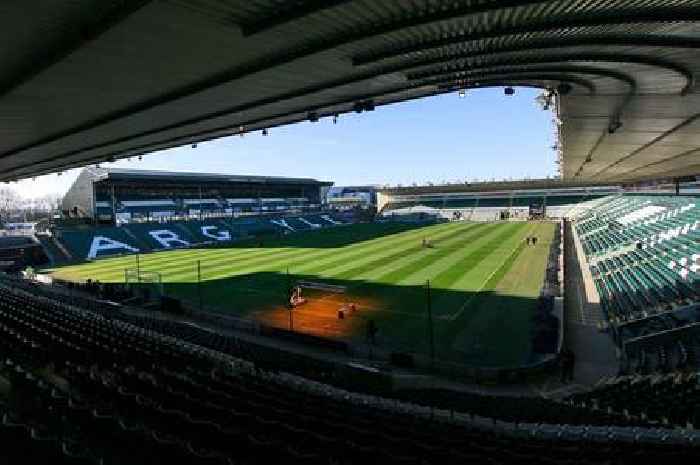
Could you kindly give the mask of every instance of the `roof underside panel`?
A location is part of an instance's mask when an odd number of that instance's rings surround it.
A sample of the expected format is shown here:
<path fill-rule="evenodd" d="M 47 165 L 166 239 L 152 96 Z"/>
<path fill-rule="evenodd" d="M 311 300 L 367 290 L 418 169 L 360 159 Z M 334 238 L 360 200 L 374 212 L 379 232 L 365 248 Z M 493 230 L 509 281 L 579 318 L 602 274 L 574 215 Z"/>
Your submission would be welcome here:
<path fill-rule="evenodd" d="M 29 0 L 0 7 L 0 180 L 16 179 L 92 163 L 147 153 L 155 150 L 352 111 L 368 111 L 377 106 L 467 88 L 514 85 L 539 87 L 551 100 L 558 125 L 561 175 L 579 181 L 614 182 L 697 173 L 700 123 L 695 119 L 700 112 L 696 78 L 700 69 L 700 0 L 391 0 L 295 0 L 97 0 L 51 1 Z"/>

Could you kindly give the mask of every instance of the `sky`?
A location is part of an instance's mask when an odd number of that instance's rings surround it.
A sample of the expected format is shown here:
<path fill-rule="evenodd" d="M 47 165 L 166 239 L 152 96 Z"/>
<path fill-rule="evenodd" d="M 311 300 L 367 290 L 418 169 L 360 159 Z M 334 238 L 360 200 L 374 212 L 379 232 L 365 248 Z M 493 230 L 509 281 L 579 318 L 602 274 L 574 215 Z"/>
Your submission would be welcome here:
<path fill-rule="evenodd" d="M 144 155 L 142 160 L 122 160 L 102 166 L 179 171 L 308 177 L 331 181 L 338 185 L 403 185 L 476 180 L 556 176 L 552 114 L 539 108 L 534 100 L 540 91 L 527 88 L 518 88 L 514 97 L 504 96 L 502 88 L 471 90 L 465 98 L 459 98 L 456 93 L 380 107 L 372 112 L 341 115 L 336 125 L 329 118 L 272 129 L 266 138 L 260 132 L 200 143 L 196 148 L 185 146 Z M 65 193 L 80 171 L 71 170 L 59 176 L 53 174 L 10 185 L 23 198 Z"/>

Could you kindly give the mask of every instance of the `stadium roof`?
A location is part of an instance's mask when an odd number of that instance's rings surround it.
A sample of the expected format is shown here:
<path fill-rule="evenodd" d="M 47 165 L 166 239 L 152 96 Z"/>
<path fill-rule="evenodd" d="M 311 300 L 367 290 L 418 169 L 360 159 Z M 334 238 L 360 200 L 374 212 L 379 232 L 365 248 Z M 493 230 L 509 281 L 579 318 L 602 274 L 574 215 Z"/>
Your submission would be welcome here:
<path fill-rule="evenodd" d="M 567 179 L 608 182 L 700 173 L 700 101 L 696 78 L 700 65 L 700 0 L 294 0 L 77 0 L 68 2 L 54 1 L 4 2 L 0 22 L 0 180 L 14 179 L 249 131 L 351 111 L 369 111 L 380 105 L 472 87 L 518 85 L 546 88 L 560 99 L 558 110 L 562 173 Z"/>
<path fill-rule="evenodd" d="M 115 168 L 103 168 L 99 169 L 94 169 L 99 180 L 144 181 L 152 181 L 152 180 L 183 183 L 191 182 L 198 183 L 243 183 L 266 184 L 307 184 L 331 186 L 333 182 L 320 181 L 310 178 L 298 178 L 271 176 L 233 175 L 210 173 L 177 172 L 169 171 L 143 170 Z"/>
<path fill-rule="evenodd" d="M 397 195 L 447 194 L 452 193 L 477 192 L 512 190 L 529 190 L 538 189 L 545 190 L 556 189 L 597 188 L 601 189 L 618 188 L 614 183 L 577 182 L 573 180 L 565 180 L 542 178 L 544 179 L 513 180 L 515 181 L 488 181 L 457 184 L 458 183 L 448 184 L 417 186 L 396 186 L 386 187 L 378 190 L 386 194 Z"/>

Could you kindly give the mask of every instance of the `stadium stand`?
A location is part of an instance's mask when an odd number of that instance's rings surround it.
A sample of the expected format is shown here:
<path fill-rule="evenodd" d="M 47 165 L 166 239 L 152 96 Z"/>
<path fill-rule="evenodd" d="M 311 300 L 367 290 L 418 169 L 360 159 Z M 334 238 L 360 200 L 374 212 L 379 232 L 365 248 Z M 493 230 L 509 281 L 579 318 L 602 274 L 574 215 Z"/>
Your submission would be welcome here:
<path fill-rule="evenodd" d="M 208 220 L 173 221 L 161 223 L 132 223 L 107 227 L 55 228 L 53 232 L 56 239 L 61 241 L 75 260 L 93 259 L 116 255 L 213 244 L 224 244 L 245 238 L 275 234 L 284 234 L 314 229 L 332 227 L 349 223 L 353 216 L 346 213 L 320 213 L 294 216 L 266 215 L 251 216 L 236 218 L 215 218 Z M 50 251 L 56 247 L 52 242 Z"/>
<path fill-rule="evenodd" d="M 623 415 L 590 411 L 590 419 L 609 422 L 606 428 L 524 424 L 496 434 L 478 421 L 442 419 L 414 404 L 351 393 L 289 374 L 261 369 L 255 363 L 113 318 L 108 312 L 98 313 L 61 302 L 55 295 L 51 301 L 12 283 L 0 284 L 0 347 L 4 356 L 0 372 L 9 382 L 9 393 L 0 430 L 11 463 L 25 463 L 28 457 L 39 463 L 145 464 L 170 460 L 192 464 L 279 463 L 347 464 L 363 462 L 401 464 L 459 463 L 495 460 L 502 464 L 537 463 L 604 463 L 615 457 L 614 463 L 651 463 L 662 460 L 692 460 L 697 454 L 690 437 L 663 430 L 614 428 L 611 424 L 627 423 Z M 553 419 L 583 419 L 584 410 L 574 406 L 559 406 L 560 415 L 548 410 Z M 527 402 L 531 411 L 508 411 L 511 418 L 531 418 L 546 401 Z M 487 406 L 479 396 L 459 399 L 477 409 Z M 435 403 L 446 401 L 437 391 L 433 399 Z"/>
<path fill-rule="evenodd" d="M 47 257 L 41 245 L 31 236 L 5 236 L 0 238 L 0 270 L 11 271 L 21 270 L 28 266 L 36 266 L 45 264 L 47 261 Z"/>
<path fill-rule="evenodd" d="M 87 218 L 96 223 L 111 225 L 168 220 L 199 219 L 270 213 L 295 213 L 320 211 L 326 191 L 332 183 L 303 178 L 293 178 L 157 171 L 88 167 L 82 171 L 63 199 L 62 209 L 66 218 Z"/>
<path fill-rule="evenodd" d="M 601 205 L 578 220 L 576 228 L 587 256 L 591 262 L 591 267 L 604 309 L 611 319 L 627 321 L 657 312 L 692 304 L 700 298 L 698 287 L 698 276 L 700 247 L 698 227 L 700 223 L 700 205 L 696 206 L 698 198 L 686 197 L 680 198 L 668 197 L 624 196 L 612 200 Z"/>
<path fill-rule="evenodd" d="M 576 206 L 583 202 L 599 199 L 617 192 L 616 187 L 568 187 L 564 182 L 558 187 L 553 183 L 543 181 L 533 183 L 533 188 L 525 190 L 522 182 L 483 183 L 463 186 L 457 185 L 422 187 L 392 188 L 380 192 L 380 211 L 387 216 L 423 208 L 434 209 L 436 214 L 441 214 L 446 217 L 454 217 L 456 212 L 460 218 L 477 221 L 489 221 L 507 218 L 526 219 L 532 216 L 534 211 L 541 212 L 541 216 L 556 218 L 565 217 Z M 548 188 L 537 189 L 538 183 Z"/>
<path fill-rule="evenodd" d="M 666 374 L 640 375 L 630 375 L 601 380 L 593 390 L 572 396 L 567 401 L 572 406 L 622 414 L 655 423 L 683 427 L 700 425 L 700 399 L 699 376 L 697 372 L 683 372 L 678 371 Z"/>
<path fill-rule="evenodd" d="M 666 370 L 688 363 L 690 351 L 683 340 L 695 341 L 695 336 L 689 332 L 696 325 L 695 310 L 700 299 L 700 232 L 700 199 L 694 196 L 626 195 L 608 198 L 577 218 L 575 228 L 585 253 L 604 314 L 615 328 L 616 335 L 627 357 L 625 369 L 632 372 Z"/>

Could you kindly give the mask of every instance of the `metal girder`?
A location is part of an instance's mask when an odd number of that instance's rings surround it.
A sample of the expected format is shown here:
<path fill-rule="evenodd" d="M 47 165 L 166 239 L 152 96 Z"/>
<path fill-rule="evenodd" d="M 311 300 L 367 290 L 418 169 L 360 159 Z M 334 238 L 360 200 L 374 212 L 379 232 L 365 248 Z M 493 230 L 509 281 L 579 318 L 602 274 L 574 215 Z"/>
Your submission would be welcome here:
<path fill-rule="evenodd" d="M 406 75 L 409 80 L 422 79 L 440 73 L 453 72 L 465 69 L 474 69 L 492 66 L 514 64 L 521 64 L 567 63 L 572 61 L 591 62 L 630 63 L 662 68 L 676 72 L 685 78 L 686 84 L 681 94 L 685 93 L 693 87 L 694 79 L 692 72 L 683 66 L 665 59 L 650 56 L 629 54 L 588 53 L 576 54 L 572 53 L 563 55 L 550 55 L 530 57 L 523 56 L 516 58 L 504 59 L 492 62 L 484 61 L 475 66 L 474 64 L 450 65 L 453 59 L 446 63 L 442 60 L 431 60 L 426 64 L 442 64 L 441 68 L 437 70 L 427 70 Z M 413 67 L 424 66 L 424 64 L 420 64 Z"/>
<path fill-rule="evenodd" d="M 370 51 L 356 55 L 353 59 L 353 64 L 362 65 L 401 55 L 424 51 L 445 46 L 505 36 L 510 36 L 552 32 L 575 28 L 603 26 L 615 26 L 639 24 L 664 24 L 672 21 L 681 22 L 700 21 L 700 8 L 666 8 L 655 11 L 641 12 L 629 14 L 615 12 L 596 15 L 580 13 L 561 18 L 550 18 L 537 21 L 531 21 L 526 24 L 513 25 L 480 31 L 461 31 L 453 34 L 386 48 L 380 51 Z M 632 34 L 630 38 L 630 42 L 643 37 L 653 40 L 658 39 L 660 43 L 668 42 L 669 46 L 683 47 L 683 39 L 676 41 L 672 35 Z M 623 41 L 626 35 L 618 34 L 611 34 L 609 39 Z M 690 38 L 691 43 L 698 39 Z M 601 40 L 606 36 L 600 34 Z M 634 45 L 632 42 L 624 45 Z"/>
<path fill-rule="evenodd" d="M 613 124 L 620 124 L 624 110 L 631 101 L 636 92 L 636 85 L 631 87 L 630 91 L 625 98 L 615 110 L 615 111 L 608 119 L 608 127 L 602 131 L 601 135 L 588 153 L 586 157 L 577 170 L 574 175 L 574 177 L 580 176 L 583 171 L 585 165 L 593 160 L 593 157 L 602 143 L 607 138 L 609 134 L 614 133 L 614 129 L 611 130 Z"/>
<path fill-rule="evenodd" d="M 627 155 L 606 166 L 594 174 L 589 177 L 591 178 L 596 178 L 609 169 L 622 163 L 630 159 L 669 136 L 700 119 L 700 113 L 697 113 L 688 118 L 681 123 L 666 131 L 640 147 L 634 150 Z"/>
<path fill-rule="evenodd" d="M 529 40 L 524 40 L 514 44 L 504 45 L 488 45 L 482 48 L 477 47 L 467 52 L 469 56 L 474 57 L 498 53 L 527 51 L 533 49 L 538 49 L 542 50 L 566 47 L 591 46 L 626 46 L 680 48 L 700 48 L 700 37 L 685 37 L 670 35 L 649 35 L 633 34 L 627 35 L 611 34 L 609 35 L 587 35 L 571 37 L 551 38 L 541 38 Z M 385 58 L 392 58 L 398 55 L 433 49 L 438 47 L 424 48 L 398 52 L 378 59 L 371 59 L 359 57 L 353 58 L 353 64 L 357 66 L 375 62 Z M 479 37 L 475 38 L 461 36 L 447 39 L 439 46 L 451 46 L 477 42 L 485 39 Z"/>
<path fill-rule="evenodd" d="M 466 79 L 459 77 L 447 77 L 447 79 L 437 79 L 427 82 L 421 82 L 419 86 L 431 85 L 435 85 L 442 88 L 451 88 L 460 89 L 478 88 L 487 81 L 492 86 L 499 84 L 502 85 L 512 85 L 511 83 L 515 81 L 522 82 L 530 82 L 530 87 L 542 88 L 545 86 L 532 84 L 532 81 L 550 81 L 569 82 L 585 88 L 591 94 L 595 94 L 596 90 L 596 86 L 592 81 L 567 74 L 555 69 L 543 70 L 537 69 L 504 71 L 506 70 L 497 70 L 485 72 L 479 72 L 472 74 Z"/>
<path fill-rule="evenodd" d="M 650 163 L 641 166 L 636 168 L 636 170 L 643 170 L 648 167 L 655 166 L 665 163 L 670 162 L 679 158 L 697 154 L 700 154 L 700 148 L 696 148 L 687 150 L 678 154 Z"/>
<path fill-rule="evenodd" d="M 474 83 L 473 87 L 477 87 L 486 82 L 495 85 L 500 82 L 503 85 L 511 85 L 514 80 L 521 82 L 536 81 L 554 81 L 572 83 L 585 88 L 591 96 L 596 93 L 596 85 L 590 80 L 577 77 L 562 73 L 558 73 L 553 70 L 550 72 L 542 70 L 535 70 L 535 72 L 517 71 L 502 73 L 498 72 L 478 74 L 469 78 Z M 542 88 L 543 86 L 532 85 L 531 87 L 537 87 Z"/>
<path fill-rule="evenodd" d="M 498 65 L 481 67 L 470 67 L 459 71 L 437 74 L 419 81 L 423 84 L 435 84 L 444 81 L 445 78 L 452 79 L 462 79 L 456 75 L 459 74 L 472 80 L 472 75 L 477 75 L 487 70 L 493 70 L 505 75 L 511 73 L 518 73 L 523 72 L 581 74 L 593 75 L 611 78 L 624 82 L 632 88 L 636 88 L 636 83 L 634 79 L 623 73 L 603 68 L 587 66 L 564 65 L 552 66 L 539 66 L 539 64 L 526 64 L 519 66 L 502 64 Z"/>
<path fill-rule="evenodd" d="M 32 58 L 29 63 L 15 74 L 0 83 L 0 96 L 5 95 L 33 78 L 52 66 L 60 62 L 90 42 L 96 39 L 153 1 L 154 0 L 123 0 L 120 6 L 109 11 L 94 23 L 78 30 L 73 30 L 64 38 L 50 47 L 42 50 L 40 55 Z"/>

